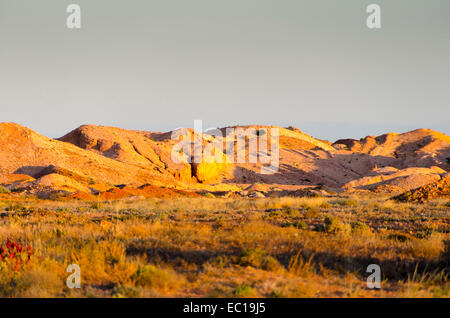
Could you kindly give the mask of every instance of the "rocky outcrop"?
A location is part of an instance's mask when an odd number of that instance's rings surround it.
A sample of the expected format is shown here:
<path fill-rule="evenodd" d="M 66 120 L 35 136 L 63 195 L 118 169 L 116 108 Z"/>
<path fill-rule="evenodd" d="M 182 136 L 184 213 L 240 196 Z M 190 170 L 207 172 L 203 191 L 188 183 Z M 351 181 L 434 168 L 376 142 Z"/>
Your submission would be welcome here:
<path fill-rule="evenodd" d="M 154 170 L 149 169 L 136 165 L 132 165 L 100 155 L 92 151 L 82 149 L 70 143 L 48 138 L 22 126 L 12 123 L 1 123 L 0 128 L 0 174 L 25 174 L 35 178 L 55 172 L 63 175 L 76 176 L 76 178 L 109 184 L 138 184 L 158 182 L 165 184 L 174 184 L 175 178 L 163 175 Z"/>
<path fill-rule="evenodd" d="M 192 173 L 190 164 L 178 164 L 173 162 L 171 158 L 171 152 L 174 142 L 169 139 L 164 142 L 158 142 L 153 139 L 153 132 L 127 130 L 114 127 L 108 127 L 89 125 L 84 125 L 72 131 L 58 140 L 71 143 L 79 147 L 96 153 L 109 158 L 125 163 L 139 166 L 147 170 L 152 170 L 164 175 L 172 176 L 181 181 L 190 182 Z"/>
<path fill-rule="evenodd" d="M 424 203 L 430 200 L 443 197 L 450 197 L 450 174 L 448 174 L 438 181 L 415 189 L 394 197 L 392 199 L 397 201 L 406 202 L 413 202 Z"/>

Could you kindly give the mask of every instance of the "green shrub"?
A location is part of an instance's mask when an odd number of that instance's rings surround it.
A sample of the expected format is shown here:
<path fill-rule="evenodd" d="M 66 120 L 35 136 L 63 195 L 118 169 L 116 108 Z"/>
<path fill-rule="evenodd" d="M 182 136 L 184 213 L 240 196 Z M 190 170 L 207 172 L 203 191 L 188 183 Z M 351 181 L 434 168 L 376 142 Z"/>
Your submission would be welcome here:
<path fill-rule="evenodd" d="M 351 227 L 347 224 L 344 223 L 337 218 L 332 216 L 327 216 L 325 219 L 325 232 L 334 234 L 341 233 L 348 233 L 351 231 Z"/>
<path fill-rule="evenodd" d="M 335 200 L 330 203 L 335 204 L 342 206 L 355 206 L 359 203 L 357 201 L 349 199 L 345 200 L 339 199 L 341 200 Z"/>
<path fill-rule="evenodd" d="M 284 217 L 281 211 L 277 210 L 271 210 L 268 214 L 264 215 L 263 218 L 265 220 L 275 220 Z"/>
<path fill-rule="evenodd" d="M 135 285 L 138 286 L 163 290 L 174 290 L 178 288 L 181 282 L 180 279 L 176 273 L 172 271 L 160 268 L 153 265 L 146 265 L 142 267 L 139 267 L 135 273 L 131 276 L 131 280 L 134 281 Z"/>
<path fill-rule="evenodd" d="M 0 193 L 5 193 L 7 194 L 12 192 L 7 188 L 3 186 L 0 186 Z"/>
<path fill-rule="evenodd" d="M 347 200 L 343 201 L 343 206 L 357 206 L 358 202 L 355 200 Z"/>
<path fill-rule="evenodd" d="M 431 238 L 434 234 L 435 232 L 435 228 L 433 227 L 425 227 L 422 231 L 417 233 L 416 236 L 421 239 L 427 239 Z"/>
<path fill-rule="evenodd" d="M 351 231 L 353 234 L 364 235 L 371 235 L 372 233 L 372 232 L 369 226 L 362 222 L 359 221 L 351 223 Z"/>
<path fill-rule="evenodd" d="M 261 268 L 264 270 L 273 272 L 277 272 L 283 269 L 282 265 L 281 265 L 277 259 L 271 256 L 268 256 L 264 257 L 261 264 Z"/>
<path fill-rule="evenodd" d="M 289 207 L 285 207 L 284 210 L 285 213 L 292 217 L 296 217 L 299 216 L 299 211 L 300 210 Z"/>
<path fill-rule="evenodd" d="M 103 208 L 104 207 L 103 203 L 99 202 L 95 202 L 91 204 L 90 208 L 95 210 L 99 210 Z"/>
<path fill-rule="evenodd" d="M 306 223 L 302 221 L 300 221 L 292 223 L 293 226 L 299 229 L 307 229 L 308 227 L 307 223 Z"/>
<path fill-rule="evenodd" d="M 250 266 L 258 268 L 261 267 L 263 260 L 266 256 L 266 255 L 265 251 L 259 248 L 254 248 L 256 249 L 247 249 L 243 250 L 240 256 L 238 261 L 239 265 L 244 266 Z"/>
<path fill-rule="evenodd" d="M 264 250 L 258 248 L 253 249 L 247 249 L 242 252 L 240 256 L 238 261 L 239 265 L 244 266 L 251 266 L 256 268 L 260 268 L 269 271 L 278 271 L 282 269 L 282 265 L 278 261 L 278 260 L 271 256 L 267 256 Z"/>
<path fill-rule="evenodd" d="M 239 286 L 234 290 L 233 294 L 235 297 L 242 298 L 252 298 L 257 296 L 256 292 L 251 286 L 244 284 Z"/>
<path fill-rule="evenodd" d="M 313 206 L 304 205 L 302 206 L 305 210 L 304 214 L 306 218 L 310 218 L 317 217 L 318 213 L 319 213 L 319 209 L 317 207 Z"/>
<path fill-rule="evenodd" d="M 319 207 L 323 209 L 327 209 L 331 208 L 331 205 L 329 203 L 325 202 L 323 202 Z"/>
<path fill-rule="evenodd" d="M 396 232 L 398 233 L 393 233 L 388 235 L 388 239 L 400 242 L 404 242 L 409 241 L 412 239 L 409 235 L 402 233 L 400 233 Z"/>
<path fill-rule="evenodd" d="M 269 298 L 285 298 L 285 296 L 281 293 L 274 290 L 270 292 L 267 296 Z"/>

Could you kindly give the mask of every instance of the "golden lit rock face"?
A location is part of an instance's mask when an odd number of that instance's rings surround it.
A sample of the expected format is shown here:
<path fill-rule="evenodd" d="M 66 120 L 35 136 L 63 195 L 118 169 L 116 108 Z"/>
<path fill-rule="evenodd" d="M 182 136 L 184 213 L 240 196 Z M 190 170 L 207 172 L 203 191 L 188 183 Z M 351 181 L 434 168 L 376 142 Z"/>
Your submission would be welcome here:
<path fill-rule="evenodd" d="M 193 171 L 194 175 L 199 182 L 204 183 L 211 183 L 220 182 L 221 180 L 220 175 L 224 169 L 224 164 L 201 162 L 203 163 L 197 164 L 193 164 Z"/>
<path fill-rule="evenodd" d="M 192 169 L 191 165 L 185 165 L 184 168 L 185 169 L 181 168 L 173 172 L 175 179 L 185 183 L 190 183 L 193 181 L 192 178 Z"/>

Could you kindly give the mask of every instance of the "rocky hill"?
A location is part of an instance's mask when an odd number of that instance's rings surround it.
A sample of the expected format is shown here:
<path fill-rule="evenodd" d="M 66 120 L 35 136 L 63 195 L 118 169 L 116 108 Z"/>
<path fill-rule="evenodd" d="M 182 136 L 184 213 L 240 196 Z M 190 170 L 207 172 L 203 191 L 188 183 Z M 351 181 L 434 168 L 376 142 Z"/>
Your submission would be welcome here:
<path fill-rule="evenodd" d="M 203 136 L 189 128 L 172 141 L 172 132 L 133 131 L 112 127 L 84 125 L 56 140 L 41 135 L 29 129 L 13 123 L 1 123 L 0 128 L 0 184 L 15 192 L 48 196 L 57 193 L 82 197 L 100 196 L 105 197 L 168 195 L 170 187 L 170 195 L 187 195 L 199 192 L 233 192 L 245 195 L 256 192 L 260 195 L 287 195 L 321 187 L 337 192 L 364 192 L 397 194 L 439 182 L 444 175 L 450 171 L 450 136 L 424 128 L 401 134 L 390 133 L 379 136 L 370 136 L 356 140 L 351 139 L 339 140 L 334 143 L 316 139 L 293 127 L 285 128 L 277 127 L 279 132 L 279 170 L 272 174 L 261 174 L 262 162 L 248 163 L 248 154 L 244 163 L 226 162 L 226 141 L 223 137 L 206 132 Z M 179 151 L 189 162 L 174 163 L 172 156 L 173 149 L 183 138 L 199 142 Z M 263 128 L 270 132 L 271 126 L 230 126 L 220 130 L 225 137 L 227 128 L 254 129 L 259 133 Z M 194 162 L 193 155 L 198 150 L 205 152 L 209 154 L 200 162 Z M 243 146 L 248 153 L 250 138 Z M 216 158 L 224 158 L 224 162 L 215 162 Z"/>
<path fill-rule="evenodd" d="M 148 183 L 164 186 L 176 186 L 176 181 L 174 177 L 151 169 L 147 169 L 138 165 L 128 164 L 99 154 L 93 151 L 86 150 L 69 143 L 45 137 L 29 129 L 13 123 L 1 123 L 0 128 L 0 182 L 16 191 L 24 190 L 34 192 L 53 190 L 82 190 L 93 189 L 89 192 L 95 192 L 97 187 L 103 189 L 119 184 L 128 184 L 137 186 Z"/>

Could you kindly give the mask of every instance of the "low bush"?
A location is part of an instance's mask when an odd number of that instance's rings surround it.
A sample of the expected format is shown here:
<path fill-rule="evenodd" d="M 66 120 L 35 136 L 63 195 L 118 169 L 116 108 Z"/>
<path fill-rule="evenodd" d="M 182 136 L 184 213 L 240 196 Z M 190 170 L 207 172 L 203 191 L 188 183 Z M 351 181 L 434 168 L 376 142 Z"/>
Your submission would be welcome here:
<path fill-rule="evenodd" d="M 0 186 L 0 193 L 10 193 L 11 191 L 7 188 L 3 186 Z"/>
<path fill-rule="evenodd" d="M 351 231 L 353 234 L 362 235 L 371 235 L 372 233 L 372 232 L 369 226 L 362 222 L 359 221 L 351 223 Z"/>
<path fill-rule="evenodd" d="M 325 219 L 325 231 L 328 233 L 334 234 L 341 233 L 348 233 L 352 230 L 349 224 L 344 223 L 339 219 L 335 217 L 331 216 L 327 216 Z"/>
<path fill-rule="evenodd" d="M 282 269 L 282 265 L 278 261 L 278 260 L 271 256 L 267 256 L 264 250 L 258 248 L 253 249 L 247 249 L 242 252 L 238 260 L 239 265 L 244 266 L 251 266 L 256 268 L 260 268 L 269 271 L 278 271 Z"/>
<path fill-rule="evenodd" d="M 172 291 L 176 290 L 180 286 L 182 281 L 178 275 L 174 271 L 157 267 L 153 265 L 144 265 L 146 266 L 139 267 L 135 273 L 131 276 L 131 280 L 138 286 L 166 291 Z"/>
<path fill-rule="evenodd" d="M 410 235 L 402 233 L 396 232 L 397 233 L 392 233 L 387 236 L 388 239 L 391 240 L 395 241 L 402 242 L 410 241 L 412 238 Z"/>
<path fill-rule="evenodd" d="M 257 296 L 256 291 L 250 286 L 246 284 L 244 284 L 239 286 L 234 290 L 233 295 L 238 298 L 253 298 Z"/>

